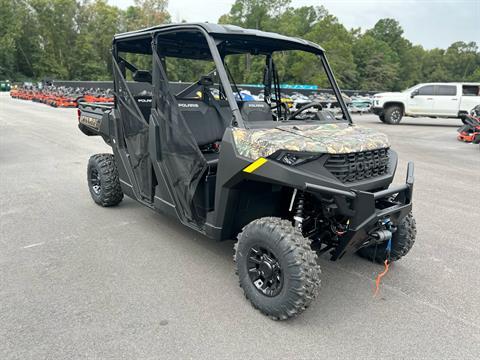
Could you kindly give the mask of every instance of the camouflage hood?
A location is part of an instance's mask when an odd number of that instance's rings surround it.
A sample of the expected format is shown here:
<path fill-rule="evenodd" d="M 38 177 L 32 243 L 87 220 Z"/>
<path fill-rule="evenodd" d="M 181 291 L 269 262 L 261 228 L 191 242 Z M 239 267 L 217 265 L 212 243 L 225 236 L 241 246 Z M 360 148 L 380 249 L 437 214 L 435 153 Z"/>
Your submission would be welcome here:
<path fill-rule="evenodd" d="M 256 159 L 260 157 L 266 157 L 279 150 L 285 150 L 321 153 L 339 154 L 366 151 L 389 147 L 390 145 L 386 135 L 371 129 L 345 123 L 334 124 L 330 123 L 328 124 L 304 125 L 281 125 L 274 128 L 266 129 L 253 129 L 233 128 L 233 135 L 236 148 L 240 155 L 252 159 Z"/>

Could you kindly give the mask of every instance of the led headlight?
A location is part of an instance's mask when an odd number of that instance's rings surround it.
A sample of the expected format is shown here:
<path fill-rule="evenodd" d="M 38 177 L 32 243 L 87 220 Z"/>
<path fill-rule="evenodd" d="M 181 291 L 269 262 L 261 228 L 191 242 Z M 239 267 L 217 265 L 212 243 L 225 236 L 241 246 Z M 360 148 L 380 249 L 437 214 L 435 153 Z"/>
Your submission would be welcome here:
<path fill-rule="evenodd" d="M 281 162 L 288 165 L 294 165 L 299 159 L 297 155 L 290 153 L 285 153 L 281 158 Z"/>
<path fill-rule="evenodd" d="M 296 152 L 282 151 L 271 157 L 283 164 L 291 166 L 295 166 L 315 159 L 319 157 L 321 155 L 319 154 L 313 154 Z"/>

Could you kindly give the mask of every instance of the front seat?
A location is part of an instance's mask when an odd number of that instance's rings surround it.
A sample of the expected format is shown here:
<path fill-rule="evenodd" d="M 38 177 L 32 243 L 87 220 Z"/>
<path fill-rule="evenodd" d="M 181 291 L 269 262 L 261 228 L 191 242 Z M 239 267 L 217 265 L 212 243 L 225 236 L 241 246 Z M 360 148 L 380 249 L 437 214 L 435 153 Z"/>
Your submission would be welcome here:
<path fill-rule="evenodd" d="M 268 104 L 262 101 L 250 101 L 246 102 L 240 103 L 240 111 L 242 116 L 245 121 L 249 122 L 268 121 L 272 121 L 273 119 L 271 108 Z"/>

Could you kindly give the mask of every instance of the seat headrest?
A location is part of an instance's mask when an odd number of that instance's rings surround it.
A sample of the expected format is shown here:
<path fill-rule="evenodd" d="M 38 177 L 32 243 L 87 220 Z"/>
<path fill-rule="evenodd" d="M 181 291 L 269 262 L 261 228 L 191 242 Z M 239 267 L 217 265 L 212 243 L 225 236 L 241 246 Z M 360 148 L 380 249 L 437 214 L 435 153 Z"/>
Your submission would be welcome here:
<path fill-rule="evenodd" d="M 262 101 L 247 101 L 249 102 L 244 102 L 240 104 L 241 113 L 245 120 L 249 122 L 262 121 L 269 121 L 273 120 L 271 108 L 268 104 Z"/>
<path fill-rule="evenodd" d="M 152 77 L 151 73 L 147 70 L 136 70 L 133 74 L 133 80 L 137 82 L 141 82 L 152 83 Z"/>
<path fill-rule="evenodd" d="M 199 85 L 209 87 L 209 86 L 213 86 L 214 84 L 213 78 L 209 76 L 202 76 L 199 81 Z"/>

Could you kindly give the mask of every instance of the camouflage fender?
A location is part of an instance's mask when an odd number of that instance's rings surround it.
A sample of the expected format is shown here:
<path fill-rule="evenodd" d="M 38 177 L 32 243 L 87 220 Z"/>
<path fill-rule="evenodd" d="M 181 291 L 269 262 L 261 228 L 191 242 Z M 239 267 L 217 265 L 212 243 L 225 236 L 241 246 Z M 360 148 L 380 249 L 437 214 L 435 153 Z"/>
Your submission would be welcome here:
<path fill-rule="evenodd" d="M 371 129 L 345 123 L 337 124 L 301 125 L 283 125 L 268 129 L 253 129 L 233 128 L 233 136 L 236 148 L 240 155 L 250 159 L 256 159 L 260 157 L 266 157 L 278 150 L 285 150 L 309 152 L 337 154 L 368 151 L 382 148 L 386 148 L 390 146 L 387 136 L 384 134 Z"/>

